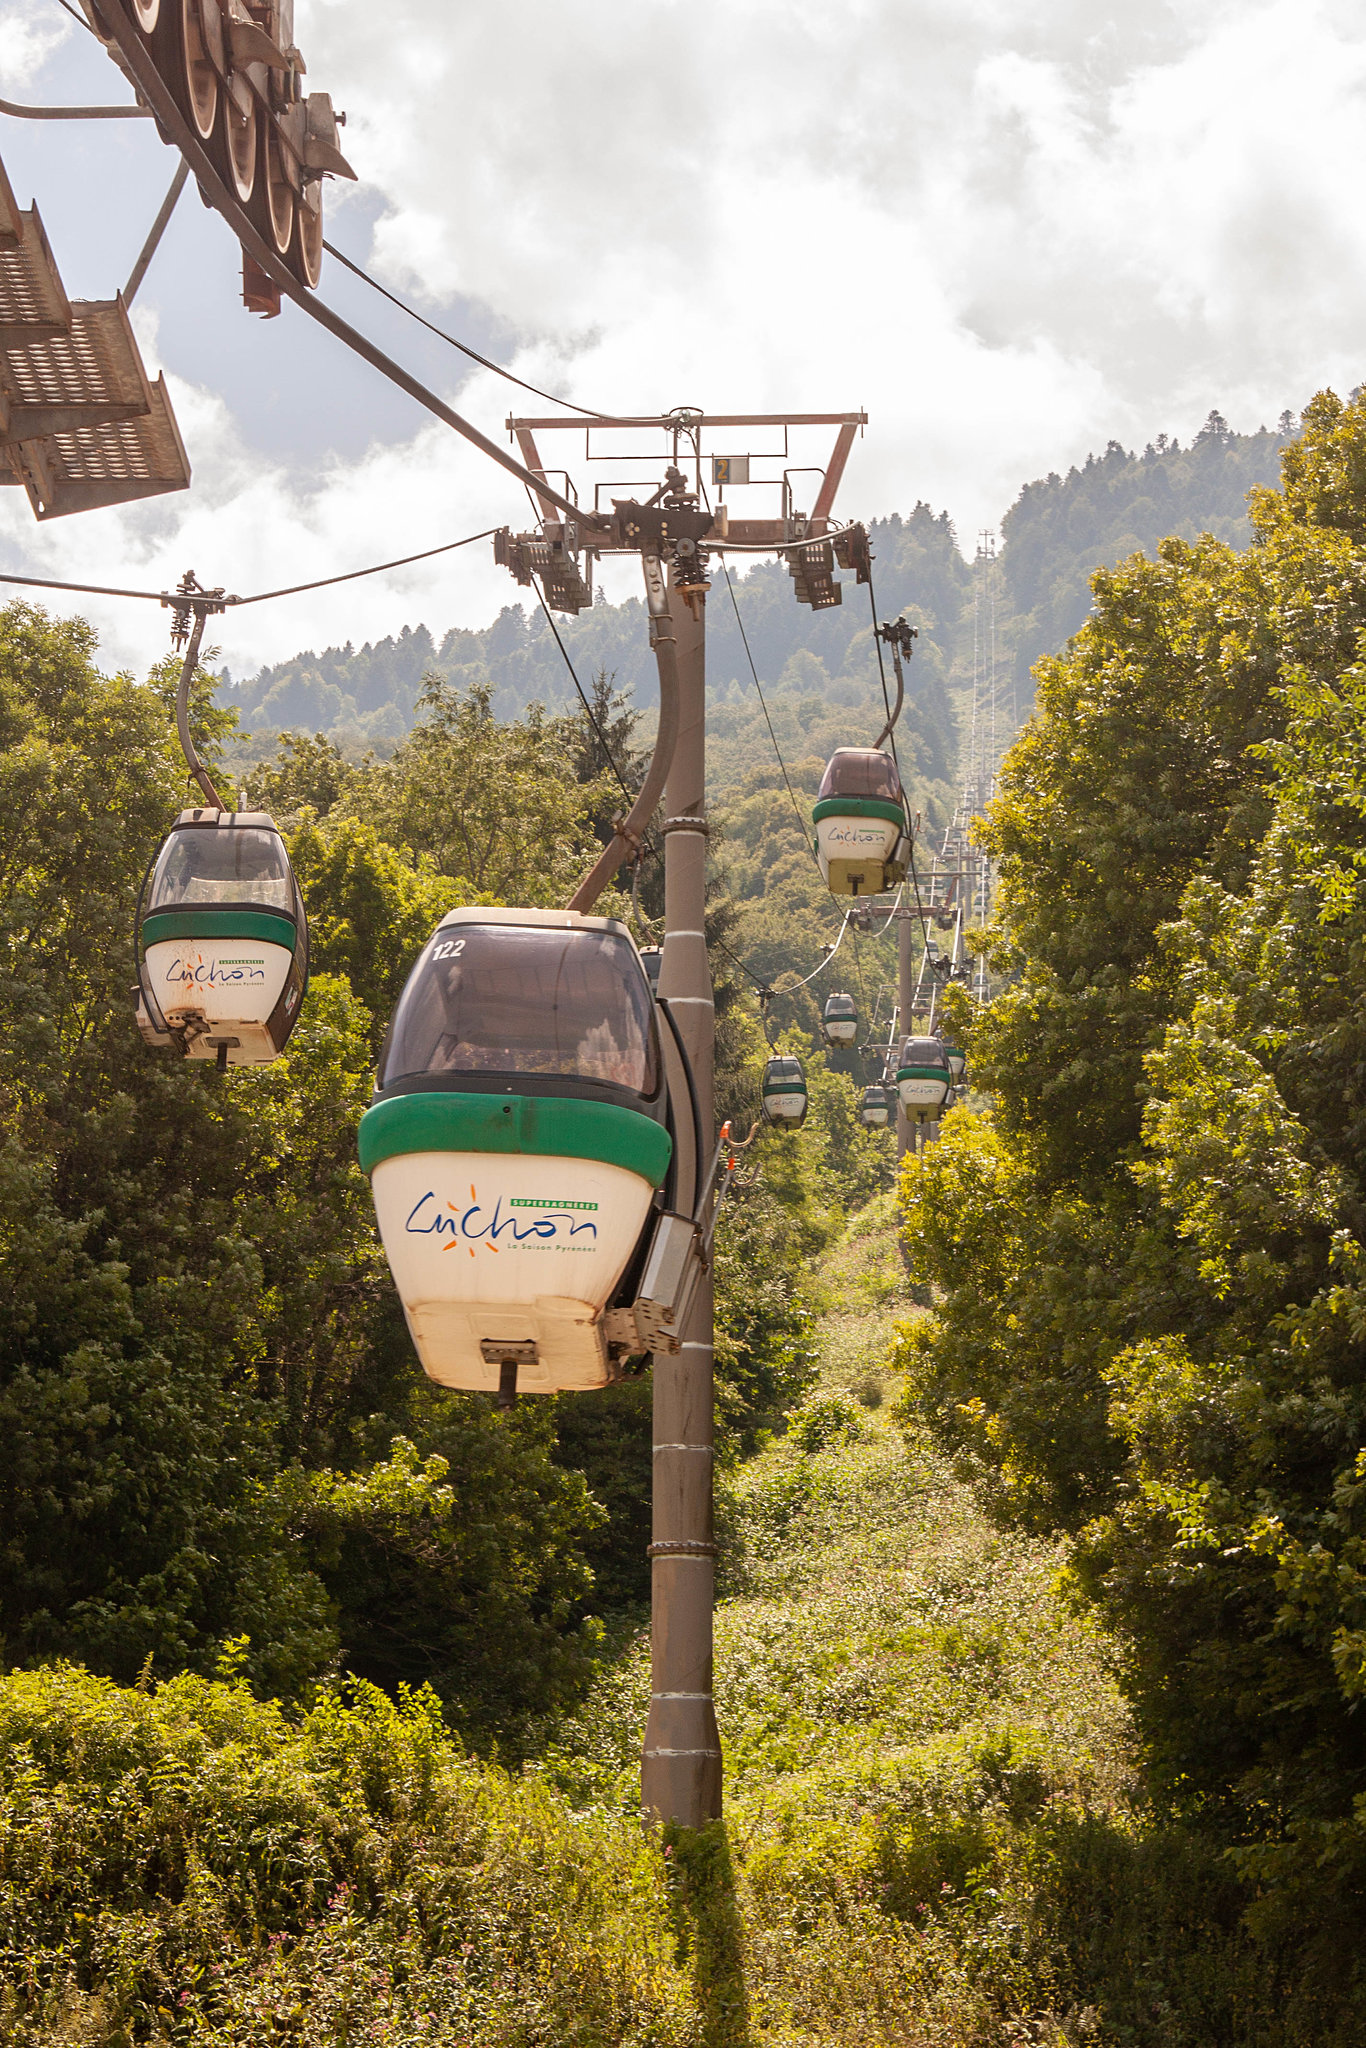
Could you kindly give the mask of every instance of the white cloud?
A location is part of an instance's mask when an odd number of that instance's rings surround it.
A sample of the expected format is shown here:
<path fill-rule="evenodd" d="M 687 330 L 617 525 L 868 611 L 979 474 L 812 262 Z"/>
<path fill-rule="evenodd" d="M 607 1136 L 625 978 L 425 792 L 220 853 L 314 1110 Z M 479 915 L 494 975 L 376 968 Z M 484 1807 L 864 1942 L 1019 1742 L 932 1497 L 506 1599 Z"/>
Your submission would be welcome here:
<path fill-rule="evenodd" d="M 67 40 L 73 28 L 72 22 L 38 0 L 24 0 L 24 4 L 7 6 L 0 15 L 0 83 L 7 92 L 26 88 L 44 64 Z"/>
<path fill-rule="evenodd" d="M 1192 431 L 1215 403 L 1240 427 L 1270 420 L 1324 382 L 1357 383 L 1366 357 L 1366 222 L 1357 203 L 1366 154 L 1366 27 L 1346 0 L 1193 1 L 1103 17 L 1091 0 L 1042 0 L 1027 12 L 988 0 L 621 0 L 452 9 L 448 0 L 391 0 L 379 13 L 348 0 L 298 0 L 297 28 L 314 80 L 348 110 L 347 150 L 379 202 L 372 258 L 385 279 L 433 308 L 454 293 L 482 303 L 520 339 L 513 365 L 532 381 L 590 405 L 655 411 L 680 402 L 751 410 L 866 406 L 872 423 L 850 466 L 843 506 L 870 514 L 928 499 L 951 510 L 965 536 L 997 519 L 1024 479 L 1118 438 Z M 516 489 L 443 430 L 293 470 L 258 456 L 209 394 L 177 382 L 177 401 L 197 472 L 192 497 L 33 532 L 8 493 L 0 532 L 36 563 L 102 563 L 81 580 L 177 575 L 188 562 L 239 587 L 301 580 L 524 513 Z M 236 665 L 415 622 L 479 621 L 515 594 L 478 548 L 465 557 L 238 618 L 223 636 Z M 487 430 L 538 404 L 481 373 L 459 402 Z M 0 61 L 9 35 L 38 17 L 16 7 L 0 14 Z M 121 650 L 149 637 L 107 613 Z"/>

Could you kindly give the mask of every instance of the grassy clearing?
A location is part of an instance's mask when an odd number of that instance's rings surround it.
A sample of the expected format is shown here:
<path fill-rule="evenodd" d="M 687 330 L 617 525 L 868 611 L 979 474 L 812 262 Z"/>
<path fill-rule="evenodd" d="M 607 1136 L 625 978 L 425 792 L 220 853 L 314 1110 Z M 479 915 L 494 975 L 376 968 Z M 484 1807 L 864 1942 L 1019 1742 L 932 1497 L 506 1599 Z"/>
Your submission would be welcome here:
<path fill-rule="evenodd" d="M 711 1958 L 699 1933 L 679 1951 L 694 1971 L 706 2040 L 723 2048 L 1026 2048 L 1026 2043 L 1166 2048 L 1303 2048 L 1359 2038 L 1327 2015 L 1297 2008 L 1286 1971 L 1241 1932 L 1242 1899 L 1224 1869 L 1181 1834 L 1156 1828 L 1144 1811 L 1133 1732 L 1114 1679 L 1114 1647 L 1058 1599 L 1054 1550 L 993 1529 L 930 1441 L 891 1419 L 899 1386 L 887 1367 L 897 1320 L 908 1314 L 889 1200 L 866 1212 L 821 1264 L 820 1378 L 783 1436 L 728 1478 L 719 1510 L 725 1558 L 717 1623 L 716 1699 L 726 1756 L 727 1822 L 703 1869 L 674 1866 L 677 1909 L 728 1899 Z M 573 1804 L 627 1814 L 637 1801 L 637 1751 L 649 1690 L 643 1637 L 604 1676 L 544 1767 Z"/>
<path fill-rule="evenodd" d="M 1052 1552 L 994 1533 L 928 1442 L 909 1443 L 892 1419 L 887 1357 L 903 1302 L 887 1210 L 878 1209 L 830 1255 L 820 1278 L 825 1295 L 819 1380 L 786 1433 L 727 1480 L 720 1508 L 724 1561 L 717 1626 L 716 1695 L 726 1754 L 728 1800 L 737 1841 L 756 1841 L 785 1816 L 864 1814 L 911 1783 L 961 1772 L 979 1752 L 998 1775 L 1045 1770 L 1048 1757 L 1067 1758 L 1066 1782 L 1088 1796 L 1117 1796 L 1129 1769 L 1128 1731 L 1100 1642 L 1054 1598 Z M 554 1773 L 572 1797 L 626 1808 L 635 1801 L 638 1740 L 649 1693 L 646 1644 L 642 1636 L 596 1690 L 584 1712 L 562 1732 Z"/>

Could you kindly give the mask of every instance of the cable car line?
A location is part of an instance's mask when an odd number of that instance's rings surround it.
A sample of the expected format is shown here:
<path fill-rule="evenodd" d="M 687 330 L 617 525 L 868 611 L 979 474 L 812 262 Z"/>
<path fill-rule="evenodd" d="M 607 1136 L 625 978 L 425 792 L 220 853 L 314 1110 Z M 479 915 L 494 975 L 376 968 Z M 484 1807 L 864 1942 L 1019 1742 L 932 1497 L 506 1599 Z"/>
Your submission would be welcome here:
<path fill-rule="evenodd" d="M 223 593 L 216 594 L 213 609 L 225 610 L 312 591 L 363 578 L 459 549 L 491 536 L 497 529 L 487 530 L 404 557 L 300 584 L 243 596 Z M 165 606 L 184 605 L 188 594 L 192 610 L 194 593 L 175 593 L 93 585 L 0 571 L 0 584 L 49 589 L 79 594 L 92 594 L 150 601 Z"/>
<path fill-rule="evenodd" d="M 475 362 L 530 394 L 591 420 L 606 424 L 614 423 L 615 416 L 584 407 L 530 384 L 505 367 L 488 358 L 436 325 L 381 283 L 324 237 L 323 246 L 326 252 L 383 297 L 433 334 Z"/>
<path fill-rule="evenodd" d="M 301 584 L 229 599 L 229 604 L 242 606 L 308 592 L 380 573 L 462 548 L 492 536 L 498 529 L 485 529 L 479 533 L 390 561 Z"/>
<path fill-rule="evenodd" d="M 846 911 L 843 918 L 837 939 L 811 974 L 796 982 L 781 988 L 775 987 L 770 992 L 774 995 L 791 995 L 807 985 L 829 966 L 840 949 L 852 912 Z"/>
<path fill-rule="evenodd" d="M 533 570 L 529 570 L 531 583 L 544 616 L 567 668 L 588 720 L 600 743 L 620 789 L 629 802 L 633 801 L 635 793 L 628 786 L 611 750 L 605 731 L 599 723 L 588 698 L 584 691 L 571 658 L 545 599 L 540 581 Z"/>
<path fill-rule="evenodd" d="M 867 1016 L 868 1012 L 867 998 L 863 979 L 857 931 L 852 940 L 855 979 L 859 994 L 860 1011 L 862 1015 Z"/>
<path fill-rule="evenodd" d="M 873 627 L 873 635 L 886 717 L 885 736 L 890 744 L 893 757 L 899 772 L 899 762 L 897 758 L 894 731 L 896 721 L 893 715 L 887 683 L 872 575 L 870 566 L 868 581 Z"/>
<path fill-rule="evenodd" d="M 728 565 L 722 559 L 721 566 L 728 588 L 734 613 L 768 732 L 787 791 L 800 825 L 803 843 L 810 849 L 805 815 L 797 800 L 773 727 L 736 597 Z"/>
<path fill-rule="evenodd" d="M 58 4 L 84 29 L 98 40 L 99 39 L 91 23 L 71 4 L 71 0 L 58 0 Z"/>
<path fill-rule="evenodd" d="M 629 853 L 637 856 L 663 792 L 677 743 L 680 723 L 679 668 L 667 587 L 661 558 L 647 554 L 642 557 L 647 603 L 659 679 L 660 709 L 653 753 L 642 784 L 625 819 L 613 818 L 613 836 L 571 897 L 567 909 L 579 913 L 588 912 Z"/>

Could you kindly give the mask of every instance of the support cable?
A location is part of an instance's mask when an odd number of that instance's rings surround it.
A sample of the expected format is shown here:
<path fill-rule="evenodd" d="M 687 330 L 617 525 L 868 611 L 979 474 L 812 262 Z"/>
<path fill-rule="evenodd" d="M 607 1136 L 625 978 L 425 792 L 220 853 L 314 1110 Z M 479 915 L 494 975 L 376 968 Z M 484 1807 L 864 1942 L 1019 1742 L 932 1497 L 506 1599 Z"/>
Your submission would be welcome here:
<path fill-rule="evenodd" d="M 846 911 L 842 920 L 839 933 L 835 941 L 816 968 L 809 975 L 798 981 L 780 988 L 775 986 L 771 991 L 774 996 L 795 994 L 798 990 L 806 986 L 828 968 L 839 950 L 846 932 L 849 928 L 850 911 Z"/>
<path fill-rule="evenodd" d="M 626 818 L 614 820 L 614 837 L 587 873 L 566 906 L 571 911 L 587 913 L 628 856 L 636 854 L 661 799 L 677 743 L 680 719 L 678 660 L 663 564 L 658 556 L 642 556 L 649 613 L 660 684 L 660 713 L 653 754 L 644 781 Z"/>
<path fill-rule="evenodd" d="M 895 724 L 887 682 L 880 634 L 878 630 L 878 619 L 870 556 L 868 581 L 875 645 L 882 693 L 887 722 L 886 734 L 900 781 L 900 769 L 894 730 Z"/>
<path fill-rule="evenodd" d="M 235 608 L 312 591 L 363 578 L 459 549 L 489 537 L 498 529 L 486 529 L 479 533 L 404 557 L 300 584 L 243 596 L 225 594 L 221 608 Z M 47 589 L 77 594 L 90 594 L 150 601 L 166 606 L 176 603 L 176 593 L 85 584 L 0 571 L 0 584 Z"/>
<path fill-rule="evenodd" d="M 434 335 L 476 363 L 530 394 L 590 420 L 606 424 L 615 423 L 615 416 L 584 407 L 533 385 L 436 325 L 324 238 L 323 245 L 325 251 L 363 282 Z"/>
<path fill-rule="evenodd" d="M 861 1015 L 868 1016 L 866 993 L 863 979 L 857 932 L 855 932 L 851 940 L 853 955 L 855 979 L 858 990 Z"/>
<path fill-rule="evenodd" d="M 819 869 L 819 861 L 811 847 L 805 814 L 798 802 L 772 724 L 728 566 L 722 556 L 721 564 L 737 625 L 772 746 L 790 799 L 798 819 L 803 841 Z M 712 509 L 705 485 L 701 483 L 700 427 L 692 432 L 698 479 L 705 508 L 710 515 Z"/>
<path fill-rule="evenodd" d="M 633 795 L 613 755 L 606 735 L 583 688 L 572 660 L 543 594 L 541 584 L 535 573 L 531 570 L 531 582 L 541 609 L 565 664 L 590 724 L 601 745 L 606 759 L 623 794 L 629 802 L 633 800 Z"/>
<path fill-rule="evenodd" d="M 58 4 L 84 29 L 99 41 L 103 40 L 98 37 L 92 25 L 76 7 L 71 4 L 71 0 L 58 0 Z"/>
<path fill-rule="evenodd" d="M 791 802 L 798 819 L 804 845 L 812 852 L 805 814 L 798 802 L 772 723 L 740 611 L 728 565 L 722 560 L 721 566 L 726 582 L 737 624 L 769 737 Z M 819 862 L 813 851 L 811 855 L 819 871 Z"/>

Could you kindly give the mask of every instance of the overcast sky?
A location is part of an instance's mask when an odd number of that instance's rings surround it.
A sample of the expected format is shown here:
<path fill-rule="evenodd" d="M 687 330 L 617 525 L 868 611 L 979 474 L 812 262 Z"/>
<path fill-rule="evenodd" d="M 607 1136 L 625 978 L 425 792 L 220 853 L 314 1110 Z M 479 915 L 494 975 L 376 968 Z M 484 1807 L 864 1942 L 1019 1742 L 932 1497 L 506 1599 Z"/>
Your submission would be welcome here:
<path fill-rule="evenodd" d="M 1213 405 L 1243 430 L 1270 423 L 1326 383 L 1345 390 L 1366 378 L 1366 13 L 1359 4 L 1195 0 L 1116 9 L 1076 0 L 610 0 L 383 0 L 295 0 L 309 80 L 349 114 L 344 142 L 361 182 L 328 187 L 330 237 L 430 315 L 547 388 L 598 409 L 867 410 L 871 422 L 848 470 L 840 510 L 867 518 L 927 501 L 951 513 L 964 544 L 999 519 L 1023 482 L 1105 445 L 1194 432 Z M 165 368 L 195 473 L 189 493 L 37 527 L 20 491 L 0 495 L 0 566 L 94 581 L 166 584 L 187 568 L 239 592 L 309 579 L 502 522 L 526 522 L 519 488 L 291 308 L 263 323 L 240 307 L 236 243 L 189 190 L 139 298 L 135 318 L 149 364 Z M 149 122 L 41 125 L 0 118 L 0 149 L 22 205 L 36 198 L 70 294 L 106 297 L 123 284 L 175 164 Z M 482 544 L 443 563 L 231 616 L 219 636 L 233 670 L 416 622 L 484 624 L 515 591 Z M 126 98 L 121 75 L 53 0 L 0 3 L 0 94 L 37 101 Z M 546 409 L 467 364 L 328 264 L 322 292 L 489 432 L 512 410 Z M 92 602 L 107 659 L 141 667 L 165 649 L 165 619 L 150 608 Z"/>

